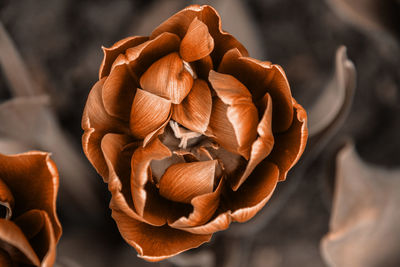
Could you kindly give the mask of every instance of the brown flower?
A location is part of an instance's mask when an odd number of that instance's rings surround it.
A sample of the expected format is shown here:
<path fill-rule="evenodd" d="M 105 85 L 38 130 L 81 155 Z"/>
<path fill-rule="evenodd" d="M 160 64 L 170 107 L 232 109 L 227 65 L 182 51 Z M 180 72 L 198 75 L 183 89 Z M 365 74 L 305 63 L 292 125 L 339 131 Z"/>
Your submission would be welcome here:
<path fill-rule="evenodd" d="M 155 29 L 149 37 L 134 36 L 119 41 L 110 48 L 104 48 L 104 59 L 100 68 L 99 79 L 90 92 L 83 116 L 83 148 L 88 158 L 109 186 L 112 196 L 110 206 L 112 214 L 124 239 L 138 251 L 140 256 L 148 260 L 155 261 L 169 257 L 208 241 L 213 233 L 227 228 L 231 221 L 245 222 L 254 216 L 265 204 L 271 196 L 278 181 L 285 180 L 288 171 L 298 160 L 304 149 L 307 137 L 306 114 L 303 108 L 292 98 L 288 82 L 280 66 L 250 58 L 245 48 L 233 36 L 221 30 L 220 17 L 212 7 L 193 5 L 174 15 Z"/>
<path fill-rule="evenodd" d="M 0 154 L 0 266 L 4 267 L 21 266 L 52 266 L 55 259 L 56 249 L 56 245 L 61 235 L 61 227 L 56 214 L 56 198 L 59 182 L 58 173 L 55 164 L 49 157 L 49 153 L 39 152 L 28 152 L 26 153 L 8 156 Z"/>

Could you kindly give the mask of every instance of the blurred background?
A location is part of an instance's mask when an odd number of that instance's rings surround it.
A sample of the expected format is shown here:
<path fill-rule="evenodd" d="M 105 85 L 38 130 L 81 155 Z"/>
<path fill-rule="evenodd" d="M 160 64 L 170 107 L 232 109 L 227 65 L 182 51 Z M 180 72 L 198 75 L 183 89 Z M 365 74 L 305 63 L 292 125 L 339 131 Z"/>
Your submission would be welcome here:
<path fill-rule="evenodd" d="M 1 39 L 0 44 L 0 154 L 36 149 L 52 151 L 61 173 L 58 212 L 64 232 L 59 244 L 56 266 L 117 266 L 259 266 L 274 267 L 307 266 L 400 266 L 400 212 L 395 206 L 400 203 L 400 155 L 400 1 L 392 0 L 325 0 L 315 1 L 287 0 L 220 0 L 216 1 L 150 0 L 79 1 L 75 0 L 0 0 Z M 309 125 L 311 134 L 307 150 L 297 167 L 290 172 L 286 181 L 279 184 L 271 200 L 260 214 L 254 218 L 254 224 L 235 225 L 225 232 L 216 233 L 210 243 L 161 263 L 148 263 L 136 257 L 136 251 L 123 241 L 108 209 L 110 197 L 106 186 L 83 155 L 80 142 L 82 133 L 80 123 L 83 110 L 89 91 L 98 78 L 98 71 L 103 55 L 101 46 L 110 47 L 114 42 L 131 35 L 148 35 L 154 27 L 185 6 L 196 3 L 213 5 L 221 15 L 223 28 L 231 33 L 249 49 L 250 56 L 281 65 L 287 74 L 294 98 L 305 107 L 311 117 L 331 112 L 333 117 L 325 118 L 323 126 Z M 366 221 L 356 214 L 372 210 L 386 211 Z M 347 48 L 347 56 L 354 64 L 357 75 L 349 70 L 345 52 L 336 50 L 343 45 Z M 335 233 L 340 233 L 343 238 L 336 239 Z M 394 242 L 385 242 L 389 236 Z"/>

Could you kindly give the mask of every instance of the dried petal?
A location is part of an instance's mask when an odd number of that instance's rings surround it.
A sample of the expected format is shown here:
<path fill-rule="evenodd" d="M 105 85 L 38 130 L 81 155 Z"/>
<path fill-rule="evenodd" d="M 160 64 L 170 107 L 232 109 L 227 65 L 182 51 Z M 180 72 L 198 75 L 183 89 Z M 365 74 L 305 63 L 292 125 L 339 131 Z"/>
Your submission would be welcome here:
<path fill-rule="evenodd" d="M 132 37 L 128 37 L 119 41 L 112 46 L 113 47 L 107 48 L 103 47 L 104 56 L 99 72 L 99 80 L 106 76 L 108 76 L 110 72 L 111 68 L 111 66 L 116 58 L 117 58 L 119 54 L 123 54 L 128 47 L 134 47 L 148 40 L 148 37 L 134 36 Z"/>
<path fill-rule="evenodd" d="M 203 80 L 208 80 L 209 73 L 213 68 L 213 64 L 212 60 L 210 56 L 206 56 L 201 59 L 190 63 L 191 67 L 193 68 L 195 73 L 197 74 L 198 78 L 205 79 Z"/>
<path fill-rule="evenodd" d="M 209 55 L 212 51 L 214 47 L 214 41 L 210 34 L 209 34 L 207 26 L 202 22 L 195 17 L 192 22 L 191 22 L 185 35 L 181 42 L 180 48 L 180 52 L 179 52 L 184 61 L 190 62 L 198 60 Z"/>
<path fill-rule="evenodd" d="M 213 160 L 214 161 L 207 161 L 175 164 L 169 167 L 161 178 L 159 185 L 160 195 L 173 201 L 186 203 L 190 203 L 194 197 L 209 193 L 213 191 L 215 172 L 217 161 Z"/>
<path fill-rule="evenodd" d="M 273 149 L 271 153 L 268 157 L 269 160 L 277 165 L 279 169 L 279 180 L 281 181 L 286 179 L 287 172 L 290 170 L 299 159 L 303 152 L 305 148 L 307 140 L 308 133 L 307 126 L 307 116 L 305 110 L 298 104 L 293 100 L 294 114 L 293 122 L 291 126 L 286 132 L 279 134 L 274 134 L 275 140 L 275 144 Z"/>
<path fill-rule="evenodd" d="M 136 249 L 141 257 L 149 261 L 159 261 L 177 254 L 189 249 L 197 247 L 205 242 L 209 241 L 212 235 L 198 235 L 171 228 L 169 226 L 155 227 L 133 219 L 120 212 L 113 210 L 112 212 L 112 216 L 117 223 L 118 228 L 125 241 Z"/>
<path fill-rule="evenodd" d="M 132 104 L 138 84 L 131 75 L 126 64 L 115 67 L 105 81 L 102 91 L 102 98 L 104 105 L 105 110 L 112 116 L 114 116 L 123 120 L 128 121 Z"/>
<path fill-rule="evenodd" d="M 192 88 L 188 95 L 181 104 L 173 106 L 173 110 L 172 119 L 179 123 L 185 127 L 193 131 L 203 133 L 207 129 L 210 118 L 211 113 L 212 103 L 211 93 L 206 82 L 200 79 L 196 79 Z"/>
<path fill-rule="evenodd" d="M 140 84 L 143 89 L 147 91 L 170 100 L 175 104 L 179 104 L 187 95 L 192 87 L 193 83 L 193 78 L 189 71 L 185 68 L 182 60 L 177 53 L 171 53 L 152 64 L 140 78 Z"/>
<path fill-rule="evenodd" d="M 171 103 L 170 101 L 158 96 L 140 89 L 138 88 L 132 105 L 130 123 L 130 129 L 133 135 L 134 136 L 140 139 L 144 139 L 147 135 L 156 130 L 165 123 L 168 119 L 170 115 L 171 109 Z"/>
<path fill-rule="evenodd" d="M 220 214 L 215 218 L 209 222 L 203 225 L 193 227 L 183 228 L 182 229 L 182 230 L 195 234 L 201 235 L 208 234 L 212 234 L 218 231 L 224 230 L 228 228 L 232 220 L 230 216 L 230 212 L 225 212 L 221 214 Z"/>
<path fill-rule="evenodd" d="M 210 71 L 209 80 L 217 94 L 224 104 L 228 105 L 226 115 L 234 130 L 235 137 L 238 145 L 236 149 L 237 152 L 247 159 L 249 158 L 250 148 L 252 142 L 256 139 L 258 119 L 258 112 L 252 101 L 251 95 L 244 85 L 242 84 L 232 76 L 218 73 L 214 71 Z M 221 126 L 216 124 L 214 120 L 212 125 L 210 120 L 211 131 L 219 143 L 220 140 L 218 127 Z M 214 111 L 211 116 L 214 117 Z M 229 151 L 231 148 L 226 147 Z"/>
<path fill-rule="evenodd" d="M 255 101 L 262 98 L 267 93 L 269 93 L 272 99 L 273 107 L 273 118 L 280 118 L 273 120 L 273 132 L 282 132 L 288 129 L 292 123 L 293 115 L 293 111 L 292 98 L 289 85 L 283 69 L 278 65 L 271 65 L 270 62 L 263 62 L 247 57 L 242 56 L 241 54 L 236 48 L 227 52 L 224 56 L 218 69 L 218 72 L 229 74 L 235 77 L 249 89 Z"/>

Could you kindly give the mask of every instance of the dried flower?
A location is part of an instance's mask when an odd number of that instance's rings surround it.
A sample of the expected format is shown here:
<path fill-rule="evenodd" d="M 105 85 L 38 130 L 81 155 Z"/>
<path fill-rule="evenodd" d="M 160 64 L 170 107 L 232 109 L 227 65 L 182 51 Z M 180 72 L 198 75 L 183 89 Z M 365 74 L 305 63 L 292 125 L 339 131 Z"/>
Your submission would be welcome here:
<path fill-rule="evenodd" d="M 56 198 L 59 182 L 58 173 L 55 165 L 49 157 L 49 153 L 39 152 L 28 152 L 26 153 L 7 156 L 0 153 L 0 266 L 18 266 L 26 264 L 30 266 L 52 266 L 55 259 L 56 249 L 56 245 L 61 235 L 61 227 L 56 214 Z"/>
<path fill-rule="evenodd" d="M 280 66 L 250 58 L 245 48 L 233 36 L 221 30 L 220 17 L 212 7 L 193 5 L 174 15 L 155 29 L 149 37 L 134 36 L 119 41 L 110 48 L 104 48 L 104 59 L 100 69 L 99 79 L 90 92 L 83 116 L 83 148 L 88 158 L 108 185 L 112 195 L 110 206 L 113 216 L 124 239 L 138 251 L 140 256 L 148 260 L 155 261 L 169 257 L 209 241 L 213 233 L 227 228 L 231 221 L 245 222 L 254 216 L 265 204 L 271 196 L 278 181 L 284 180 L 288 171 L 297 161 L 304 150 L 307 137 L 306 112 L 292 97 L 285 74 Z"/>

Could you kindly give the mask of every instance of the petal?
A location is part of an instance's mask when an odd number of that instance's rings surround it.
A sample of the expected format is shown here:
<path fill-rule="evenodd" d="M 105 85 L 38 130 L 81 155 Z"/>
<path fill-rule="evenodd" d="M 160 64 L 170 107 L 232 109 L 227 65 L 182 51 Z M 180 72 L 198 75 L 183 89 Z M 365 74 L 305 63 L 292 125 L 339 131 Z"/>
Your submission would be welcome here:
<path fill-rule="evenodd" d="M 0 249 L 0 266 L 7 267 L 13 267 L 14 265 L 10 256 L 6 251 L 1 248 Z"/>
<path fill-rule="evenodd" d="M 17 217 L 22 214 L 32 209 L 38 209 L 43 210 L 48 214 L 53 225 L 56 238 L 58 240 L 61 234 L 61 226 L 56 215 L 56 199 L 59 182 L 58 172 L 55 164 L 49 157 L 49 153 L 39 152 L 28 152 L 26 153 L 7 156 L 0 154 L 0 176 L 7 185 L 13 194 L 14 198 L 18 200 L 18 203 L 13 210 L 13 216 Z"/>
<path fill-rule="evenodd" d="M 7 209 L 6 213 L 5 218 L 8 219 L 12 216 L 12 209 L 14 205 L 14 198 L 11 192 L 7 186 L 0 177 L 0 205 L 2 205 Z"/>
<path fill-rule="evenodd" d="M 192 88 L 188 96 L 184 99 L 182 103 L 178 105 L 173 105 L 173 110 L 172 119 L 187 128 L 193 131 L 201 133 L 205 132 L 208 126 L 210 118 L 211 113 L 212 103 L 211 93 L 206 82 L 200 79 L 196 79 Z"/>
<path fill-rule="evenodd" d="M 210 56 L 206 56 L 201 59 L 190 63 L 191 66 L 194 70 L 197 75 L 197 77 L 206 80 L 208 80 L 209 73 L 213 68 L 213 64 L 212 60 Z"/>
<path fill-rule="evenodd" d="M 280 172 L 279 179 L 281 181 L 286 179 L 287 172 L 292 168 L 299 159 L 303 152 L 305 148 L 307 141 L 308 134 L 307 125 L 307 116 L 305 110 L 298 104 L 293 100 L 294 111 L 295 109 L 294 115 L 293 122 L 291 126 L 285 133 L 275 134 L 275 144 L 273 149 L 271 153 L 268 157 L 269 161 L 275 163 L 278 167 Z"/>
<path fill-rule="evenodd" d="M 116 58 L 117 58 L 119 54 L 123 54 L 128 47 L 134 47 L 148 40 L 148 37 L 136 36 L 132 36 L 134 37 L 129 37 L 121 40 L 114 44 L 112 47 L 108 48 L 103 47 L 104 58 L 100 67 L 99 74 L 99 80 L 106 76 L 108 76 L 110 72 L 111 68 L 111 66 Z"/>
<path fill-rule="evenodd" d="M 240 179 L 231 183 L 232 188 L 235 192 L 247 178 L 258 164 L 265 158 L 269 155 L 274 145 L 274 139 L 272 131 L 272 101 L 270 96 L 267 93 L 263 100 L 265 101 L 265 108 L 263 116 L 260 122 L 257 127 L 258 138 L 254 142 L 251 147 L 250 158 L 244 172 L 241 176 L 236 176 Z"/>
<path fill-rule="evenodd" d="M 214 49 L 211 55 L 215 66 L 218 66 L 220 61 L 225 53 L 232 48 L 237 48 L 243 55 L 247 56 L 248 53 L 244 46 L 230 34 L 222 31 L 221 20 L 217 12 L 211 6 L 205 5 L 201 6 L 197 5 L 191 5 L 172 16 L 155 29 L 152 33 L 150 37 L 152 39 L 165 32 L 169 32 L 177 34 L 182 38 L 184 37 L 192 21 L 196 17 L 206 25 L 210 34 L 214 40 Z"/>
<path fill-rule="evenodd" d="M 202 22 L 195 17 L 192 22 L 191 22 L 185 35 L 181 42 L 180 48 L 179 52 L 184 61 L 190 62 L 198 60 L 209 55 L 212 51 L 214 47 L 214 41 L 210 34 L 209 34 L 207 26 Z"/>
<path fill-rule="evenodd" d="M 179 104 L 187 95 L 192 87 L 193 83 L 193 78 L 189 71 L 185 68 L 182 60 L 176 52 L 175 52 L 163 57 L 152 64 L 140 78 L 140 84 L 143 89 L 147 91 L 170 100 L 175 104 Z"/>
<path fill-rule="evenodd" d="M 11 258 L 13 259 L 13 262 L 19 262 L 29 264 L 36 266 L 40 266 L 40 262 L 38 257 L 26 238 L 23 233 L 15 223 L 11 221 L 3 219 L 0 219 L 0 242 L 8 245 L 6 246 L 2 246 L 2 249 L 6 250 Z"/>
<path fill-rule="evenodd" d="M 256 138 L 257 134 L 258 112 L 252 101 L 251 95 L 244 85 L 233 77 L 229 75 L 218 73 L 214 71 L 210 71 L 209 80 L 217 94 L 224 104 L 228 105 L 226 115 L 234 130 L 235 137 L 238 145 L 236 151 L 248 160 L 249 157 L 250 147 Z M 211 120 L 210 123 L 212 133 L 216 136 L 217 141 L 221 139 L 218 135 L 220 125 L 211 124 Z"/>
<path fill-rule="evenodd" d="M 133 219 L 120 212 L 113 210 L 112 212 L 112 216 L 116 222 L 120 232 L 125 241 L 136 249 L 141 257 L 149 261 L 159 261 L 175 255 L 189 249 L 197 247 L 202 244 L 209 241 L 212 235 L 197 235 L 171 228 L 167 226 L 157 227 L 152 226 Z"/>
<path fill-rule="evenodd" d="M 159 189 L 160 195 L 173 201 L 185 203 L 190 203 L 194 197 L 209 193 L 213 191 L 215 172 L 217 162 L 215 159 L 211 161 L 206 161 L 186 163 L 181 163 L 175 164 L 169 167 L 161 178 L 159 185 Z"/>
<path fill-rule="evenodd" d="M 133 201 L 137 213 L 142 216 L 144 211 L 145 206 L 147 197 L 147 193 L 144 187 L 151 177 L 151 171 L 149 175 L 150 166 L 151 160 L 160 160 L 172 156 L 171 151 L 164 145 L 161 142 L 158 138 L 156 138 L 145 147 L 139 147 L 134 153 L 131 160 L 131 189 Z"/>
<path fill-rule="evenodd" d="M 271 163 L 265 161 L 257 166 L 251 175 L 236 192 L 231 191 L 227 198 L 229 202 L 227 204 L 231 212 L 231 216 L 234 221 L 240 222 L 244 222 L 252 218 L 266 203 L 270 199 L 278 181 L 279 173 L 277 166 Z"/>
<path fill-rule="evenodd" d="M 224 183 L 224 179 L 221 179 L 217 188 L 214 192 L 209 193 L 197 196 L 192 199 L 191 203 L 193 207 L 193 211 L 189 215 L 188 217 L 182 217 L 175 221 L 171 224 L 169 224 L 171 227 L 179 229 L 184 230 L 183 228 L 198 226 L 202 225 L 208 221 L 214 214 L 218 207 L 221 193 L 223 189 Z"/>
<path fill-rule="evenodd" d="M 232 220 L 229 212 L 225 212 L 225 213 L 220 214 L 209 222 L 203 225 L 195 226 L 194 227 L 182 228 L 182 230 L 195 234 L 203 235 L 206 234 L 212 234 L 218 231 L 220 231 L 224 230 L 228 228 Z"/>
<path fill-rule="evenodd" d="M 142 139 L 152 132 L 158 129 L 162 125 L 166 122 L 169 117 L 171 110 L 171 103 L 170 101 L 158 96 L 140 89 L 138 88 L 132 105 L 130 123 L 130 129 L 132 134 L 137 138 Z"/>
<path fill-rule="evenodd" d="M 104 105 L 104 107 L 108 114 L 109 114 L 128 122 L 130 113 L 132 102 L 134 98 L 135 92 L 138 85 L 134 78 L 130 73 L 127 65 L 123 64 L 115 67 L 105 81 L 102 91 L 102 98 Z"/>
<path fill-rule="evenodd" d="M 272 99 L 273 105 L 273 118 L 280 118 L 273 120 L 273 132 L 282 132 L 288 129 L 292 123 L 293 115 L 293 111 L 292 98 L 289 85 L 285 74 L 282 68 L 278 65 L 271 65 L 270 62 L 263 62 L 247 57 L 243 57 L 237 49 L 229 50 L 225 55 L 217 71 L 224 73 L 229 74 L 235 77 L 249 89 L 255 101 L 262 98 L 267 93 L 269 93 Z"/>
<path fill-rule="evenodd" d="M 120 133 L 129 131 L 126 124 L 118 119 L 109 115 L 105 110 L 102 99 L 102 88 L 105 81 L 105 77 L 94 85 L 89 94 L 87 102 L 83 113 L 82 122 L 82 127 L 85 132 L 82 137 L 82 141 L 83 151 L 98 173 L 102 176 L 104 181 L 108 181 L 108 170 L 101 148 L 101 140 L 106 133 L 111 132 L 115 132 Z"/>

